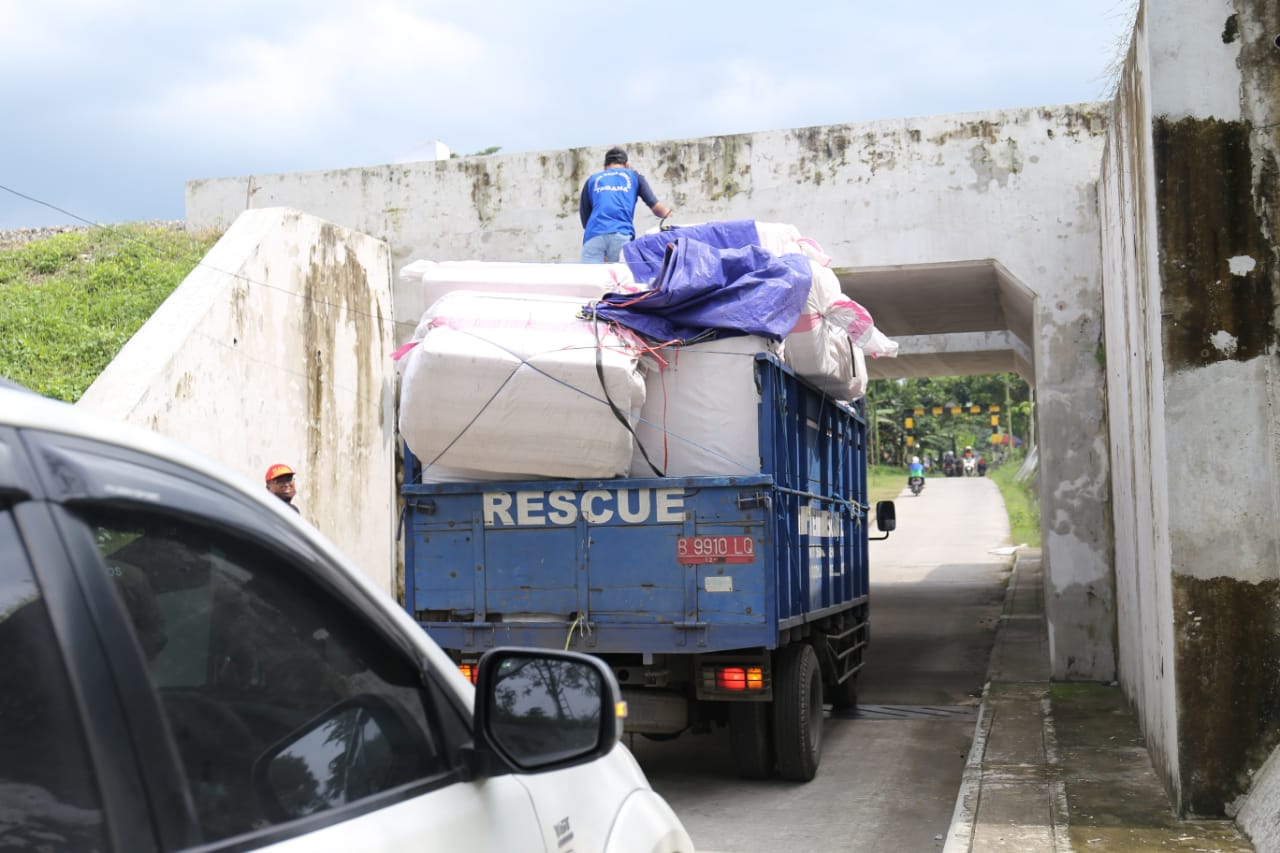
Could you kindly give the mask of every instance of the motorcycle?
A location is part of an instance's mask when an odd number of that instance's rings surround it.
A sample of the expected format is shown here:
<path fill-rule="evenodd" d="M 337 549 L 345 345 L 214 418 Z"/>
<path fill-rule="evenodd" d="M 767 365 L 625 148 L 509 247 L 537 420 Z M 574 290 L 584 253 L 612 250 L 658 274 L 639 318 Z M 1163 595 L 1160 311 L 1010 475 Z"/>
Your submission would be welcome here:
<path fill-rule="evenodd" d="M 965 457 L 963 460 L 963 476 L 968 477 L 977 476 L 977 463 L 975 458 L 971 457 Z"/>
<path fill-rule="evenodd" d="M 913 495 L 918 496 L 921 492 L 924 486 L 924 478 L 919 476 L 911 476 L 908 481 L 909 487 Z"/>

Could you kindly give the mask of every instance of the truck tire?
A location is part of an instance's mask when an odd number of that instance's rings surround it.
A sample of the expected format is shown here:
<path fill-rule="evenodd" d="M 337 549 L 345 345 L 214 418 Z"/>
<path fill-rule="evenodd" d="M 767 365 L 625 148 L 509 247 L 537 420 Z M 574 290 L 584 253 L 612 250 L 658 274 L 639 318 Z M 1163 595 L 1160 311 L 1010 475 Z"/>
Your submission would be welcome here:
<path fill-rule="evenodd" d="M 729 724 L 730 744 L 738 774 L 741 778 L 758 780 L 770 778 L 774 768 L 774 753 L 772 711 L 770 704 L 765 702 L 729 702 Z"/>
<path fill-rule="evenodd" d="M 819 661 L 811 646 L 803 643 L 781 648 L 776 654 L 773 712 L 775 755 L 778 774 L 788 780 L 806 782 L 814 778 L 820 758 L 823 724 L 823 697 Z"/>

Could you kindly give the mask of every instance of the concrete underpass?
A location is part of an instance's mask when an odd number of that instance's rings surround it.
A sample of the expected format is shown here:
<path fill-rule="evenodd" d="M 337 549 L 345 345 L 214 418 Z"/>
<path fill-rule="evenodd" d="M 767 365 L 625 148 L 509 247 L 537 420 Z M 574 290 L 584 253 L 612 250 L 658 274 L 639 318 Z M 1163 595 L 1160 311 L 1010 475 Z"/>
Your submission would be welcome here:
<path fill-rule="evenodd" d="M 172 434 L 253 475 L 265 461 L 208 426 L 208 411 L 173 401 L 211 398 L 235 401 L 234 416 L 272 425 L 260 454 L 304 460 L 321 478 L 307 508 L 338 544 L 390 564 L 394 524 L 393 372 L 385 354 L 407 338 L 426 304 L 396 273 L 410 260 L 572 261 L 578 254 L 577 190 L 612 144 L 621 144 L 685 221 L 752 219 L 793 223 L 831 255 L 846 292 L 870 308 L 880 328 L 902 345 L 899 357 L 869 363 L 877 378 L 1015 371 L 1034 386 L 1050 666 L 1054 680 L 1118 681 L 1137 712 L 1154 765 L 1180 815 L 1235 816 L 1261 849 L 1280 849 L 1280 760 L 1271 757 L 1280 736 L 1280 525 L 1280 387 L 1276 364 L 1280 269 L 1277 241 L 1280 0 L 1145 0 L 1111 101 L 672 140 L 602 140 L 592 147 L 309 173 L 192 180 L 187 187 L 187 225 L 230 229 L 214 263 L 180 288 L 165 321 L 208 344 L 182 352 L 188 338 L 144 329 L 84 403 Z M 341 498 L 354 479 L 377 495 L 369 517 L 352 518 Z M 390 567 L 378 580 L 393 595 L 397 582 Z M 332 312 L 306 311 L 318 297 Z"/>

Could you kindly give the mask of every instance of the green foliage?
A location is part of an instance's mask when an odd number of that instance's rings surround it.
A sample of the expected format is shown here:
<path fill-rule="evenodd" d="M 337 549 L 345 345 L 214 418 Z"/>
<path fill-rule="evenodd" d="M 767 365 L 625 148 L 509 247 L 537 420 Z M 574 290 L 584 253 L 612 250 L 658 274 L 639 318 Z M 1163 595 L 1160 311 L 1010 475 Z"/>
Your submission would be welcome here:
<path fill-rule="evenodd" d="M 1041 546 L 1040 523 L 1040 509 L 1037 496 L 1030 480 L 1024 484 L 1017 481 L 1016 476 L 1023 459 L 1022 451 L 1013 452 L 999 467 L 988 470 L 987 476 L 997 484 L 1003 496 L 1010 523 L 1012 544 L 1024 544 L 1037 549 Z"/>
<path fill-rule="evenodd" d="M 894 499 L 901 491 L 906 482 L 906 474 L 905 469 L 895 466 L 883 465 L 868 465 L 868 495 L 869 503 L 873 505 L 879 500 Z"/>
<path fill-rule="evenodd" d="M 0 374 L 45 395 L 74 403 L 125 344 L 195 266 L 220 235 L 211 233 L 189 235 L 166 227 L 127 225 L 60 234 L 0 253 Z"/>
<path fill-rule="evenodd" d="M 457 159 L 463 156 L 469 157 L 488 156 L 498 153 L 501 149 L 501 146 L 490 146 L 466 155 L 461 155 L 456 152 L 450 152 L 450 159 Z"/>
<path fill-rule="evenodd" d="M 891 461 L 898 464 L 910 455 L 905 444 L 903 413 L 913 408 L 988 406 L 1001 406 L 999 428 L 1025 438 L 1031 418 L 1030 390 L 1026 382 L 1014 373 L 990 375 L 916 378 L 871 381 L 867 393 L 868 411 L 874 413 L 876 459 L 883 459 L 885 452 Z M 989 446 L 991 426 L 989 413 L 975 414 L 971 413 L 934 415 L 928 413 L 913 417 L 912 433 L 916 446 L 936 456 L 947 450 L 960 451 L 966 444 L 980 449 Z"/>

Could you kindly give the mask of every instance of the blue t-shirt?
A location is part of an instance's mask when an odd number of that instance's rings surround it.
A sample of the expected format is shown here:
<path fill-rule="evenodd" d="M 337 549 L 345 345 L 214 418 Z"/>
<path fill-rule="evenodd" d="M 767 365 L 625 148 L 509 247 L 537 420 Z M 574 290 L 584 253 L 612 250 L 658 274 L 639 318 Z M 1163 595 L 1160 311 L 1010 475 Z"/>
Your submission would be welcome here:
<path fill-rule="evenodd" d="M 909 477 L 924 477 L 924 468 L 922 463 L 910 463 L 908 470 Z"/>
<path fill-rule="evenodd" d="M 638 197 L 651 208 L 658 203 L 656 196 L 643 176 L 633 169 L 613 167 L 593 174 L 584 184 L 580 198 L 580 217 L 584 230 L 583 243 L 601 234 L 623 234 L 634 238 L 633 216 Z"/>

